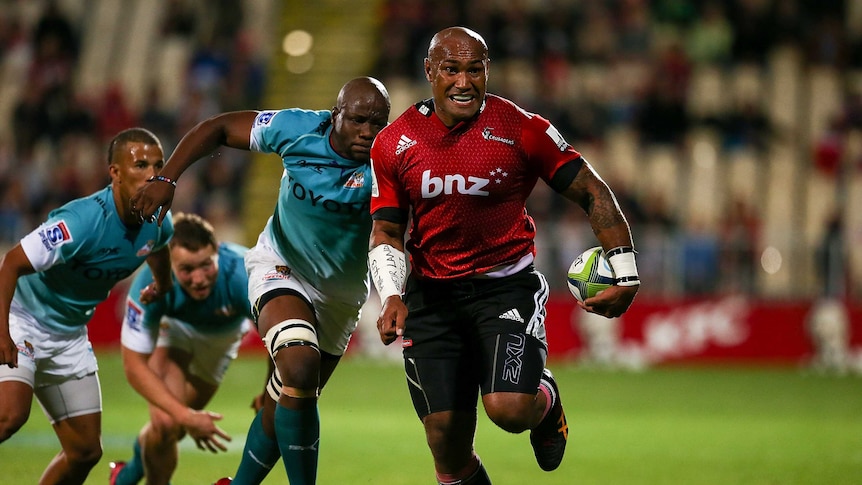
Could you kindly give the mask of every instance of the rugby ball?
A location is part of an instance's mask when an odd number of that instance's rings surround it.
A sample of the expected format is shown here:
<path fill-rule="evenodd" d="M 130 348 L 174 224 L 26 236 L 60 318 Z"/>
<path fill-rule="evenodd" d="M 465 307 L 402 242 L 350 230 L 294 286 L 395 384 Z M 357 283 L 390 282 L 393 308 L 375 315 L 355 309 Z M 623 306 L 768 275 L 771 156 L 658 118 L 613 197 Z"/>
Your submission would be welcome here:
<path fill-rule="evenodd" d="M 598 246 L 588 249 L 576 257 L 568 269 L 567 282 L 569 289 L 576 299 L 583 301 L 596 295 L 614 284 L 615 280 L 615 275 L 605 256 L 602 247 Z"/>

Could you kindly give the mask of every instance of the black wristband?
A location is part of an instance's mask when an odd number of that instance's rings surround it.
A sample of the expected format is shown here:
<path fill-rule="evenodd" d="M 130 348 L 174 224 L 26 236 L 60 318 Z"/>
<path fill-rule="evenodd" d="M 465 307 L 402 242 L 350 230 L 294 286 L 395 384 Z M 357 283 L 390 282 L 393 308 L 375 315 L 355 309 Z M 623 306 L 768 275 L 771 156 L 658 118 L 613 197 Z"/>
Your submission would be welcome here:
<path fill-rule="evenodd" d="M 637 252 L 631 247 L 624 246 L 620 246 L 612 249 L 606 252 L 605 255 L 608 259 L 618 254 L 633 253 L 637 254 Z"/>
<path fill-rule="evenodd" d="M 177 186 L 177 182 L 174 180 L 164 176 L 160 175 L 154 175 L 147 180 L 147 182 L 159 181 L 168 183 L 175 187 Z"/>

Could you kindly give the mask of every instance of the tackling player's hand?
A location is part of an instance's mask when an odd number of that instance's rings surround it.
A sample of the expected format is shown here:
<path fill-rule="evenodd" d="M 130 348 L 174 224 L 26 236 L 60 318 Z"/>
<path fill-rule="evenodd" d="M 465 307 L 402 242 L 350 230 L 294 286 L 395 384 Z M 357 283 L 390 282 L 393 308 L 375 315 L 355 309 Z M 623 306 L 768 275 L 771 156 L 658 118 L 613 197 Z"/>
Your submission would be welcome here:
<path fill-rule="evenodd" d="M 620 317 L 629 307 L 634 299 L 640 285 L 630 286 L 622 286 L 614 285 L 602 291 L 596 296 L 589 298 L 582 302 L 578 301 L 577 304 L 583 309 L 589 312 L 598 314 L 610 318 Z"/>
<path fill-rule="evenodd" d="M 141 290 L 139 297 L 141 304 L 149 304 L 160 299 L 172 289 L 168 288 L 163 291 L 161 287 L 154 282 L 153 282 Z"/>
<path fill-rule="evenodd" d="M 158 181 L 152 181 L 144 185 L 131 199 L 131 209 L 141 222 L 157 220 L 160 226 L 171 206 L 174 194 L 175 187 L 170 183 Z"/>
<path fill-rule="evenodd" d="M 222 419 L 222 415 L 207 411 L 201 411 L 189 409 L 189 413 L 185 417 L 183 425 L 196 444 L 199 449 L 206 450 L 216 453 L 220 450 L 227 451 L 227 447 L 219 438 L 227 441 L 231 441 L 231 437 L 216 425 L 215 421 Z"/>
<path fill-rule="evenodd" d="M 390 344 L 403 334 L 405 326 L 405 321 L 408 311 L 400 296 L 392 295 L 383 302 L 383 307 L 377 321 L 377 327 L 382 342 L 386 345 Z"/>

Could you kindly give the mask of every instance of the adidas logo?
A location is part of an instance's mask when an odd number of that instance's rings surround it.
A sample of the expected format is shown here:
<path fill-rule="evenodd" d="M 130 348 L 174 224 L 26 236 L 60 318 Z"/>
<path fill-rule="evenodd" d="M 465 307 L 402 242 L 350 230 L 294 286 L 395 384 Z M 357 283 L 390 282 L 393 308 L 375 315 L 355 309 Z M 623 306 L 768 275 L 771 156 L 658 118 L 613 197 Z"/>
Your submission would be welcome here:
<path fill-rule="evenodd" d="M 501 319 L 506 319 L 516 321 L 520 323 L 524 323 L 524 320 L 520 314 L 517 309 L 512 309 L 502 314 L 497 317 Z"/>
<path fill-rule="evenodd" d="M 399 155 L 417 143 L 416 141 L 409 138 L 402 134 L 397 144 L 397 148 L 395 152 L 396 155 Z"/>

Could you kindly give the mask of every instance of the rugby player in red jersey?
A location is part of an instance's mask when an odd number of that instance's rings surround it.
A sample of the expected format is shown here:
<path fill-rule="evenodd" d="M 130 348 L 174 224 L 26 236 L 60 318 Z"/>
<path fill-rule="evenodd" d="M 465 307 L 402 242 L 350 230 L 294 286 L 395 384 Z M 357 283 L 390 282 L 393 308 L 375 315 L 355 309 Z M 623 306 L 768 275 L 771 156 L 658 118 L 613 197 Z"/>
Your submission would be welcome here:
<path fill-rule="evenodd" d="M 431 41 L 423 67 L 434 97 L 414 105 L 378 134 L 371 153 L 373 181 L 371 209 L 373 221 L 368 265 L 383 305 L 377 327 L 385 345 L 401 336 L 407 381 L 416 412 L 423 423 L 439 484 L 491 484 L 490 479 L 473 447 L 479 392 L 486 414 L 498 427 L 516 434 L 531 429 L 530 438 L 539 467 L 549 472 L 562 462 L 568 429 L 556 381 L 546 367 L 547 343 L 544 325 L 548 288 L 545 278 L 533 267 L 535 226 L 524 206 L 539 178 L 584 210 L 619 279 L 613 287 L 580 304 L 585 310 L 615 318 L 626 312 L 640 287 L 631 232 L 612 192 L 592 167 L 544 117 L 528 112 L 508 100 L 486 92 L 490 61 L 484 38 L 469 29 L 454 26 L 438 32 Z M 410 255 L 410 274 L 408 278 L 405 246 Z M 409 241 L 403 243 L 409 226 Z"/>

